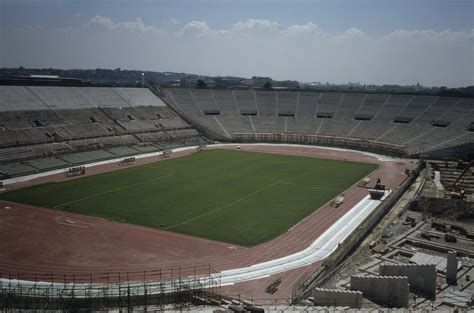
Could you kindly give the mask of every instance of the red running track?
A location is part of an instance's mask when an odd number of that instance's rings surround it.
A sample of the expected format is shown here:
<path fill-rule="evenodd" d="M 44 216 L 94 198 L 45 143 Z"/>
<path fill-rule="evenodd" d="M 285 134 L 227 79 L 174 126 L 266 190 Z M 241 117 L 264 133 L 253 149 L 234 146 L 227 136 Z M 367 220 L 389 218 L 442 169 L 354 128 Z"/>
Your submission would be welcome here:
<path fill-rule="evenodd" d="M 354 185 L 344 192 L 345 201 L 337 209 L 326 204 L 281 236 L 262 244 L 250 248 L 134 225 L 16 203 L 0 201 L 0 271 L 2 276 L 7 277 L 13 273 L 21 277 L 31 277 L 32 273 L 41 274 L 50 274 L 69 280 L 74 276 L 91 275 L 91 280 L 103 281 L 99 273 L 116 272 L 139 272 L 156 270 L 162 268 L 173 268 L 175 277 L 179 267 L 180 275 L 207 274 L 210 265 L 213 271 L 243 267 L 291 254 L 304 249 L 367 194 L 367 190 Z M 369 175 L 372 182 L 379 177 L 388 188 L 395 189 L 406 179 L 405 169 L 414 169 L 414 163 L 403 160 L 380 161 L 375 157 L 353 151 L 344 151 L 322 148 L 297 146 L 241 145 L 241 150 L 315 157 L 373 163 L 380 167 Z M 287 299 L 291 294 L 292 287 L 300 278 L 318 267 L 319 263 L 313 265 L 264 278 L 221 288 L 224 295 L 258 299 Z M 59 174 L 6 186 L 12 189 L 45 182 L 66 180 L 63 174 Z M 87 176 L 118 169 L 115 163 L 88 168 Z M 265 288 L 279 278 L 281 282 L 276 293 L 272 294 L 265 293 Z M 136 165 L 154 162 L 161 159 L 159 156 L 138 160 Z M 192 153 L 188 151 L 176 154 L 174 157 Z M 236 147 L 225 147 L 230 150 Z"/>

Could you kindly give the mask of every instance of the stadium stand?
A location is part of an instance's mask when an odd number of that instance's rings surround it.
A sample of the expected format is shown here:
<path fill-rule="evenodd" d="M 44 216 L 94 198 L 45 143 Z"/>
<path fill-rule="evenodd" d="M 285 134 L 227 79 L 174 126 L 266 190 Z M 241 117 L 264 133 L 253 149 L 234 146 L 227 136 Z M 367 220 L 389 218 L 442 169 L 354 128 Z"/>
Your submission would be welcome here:
<path fill-rule="evenodd" d="M 220 108 L 221 112 L 221 115 L 230 116 L 240 116 L 240 113 L 235 100 L 234 93 L 226 90 L 214 90 L 213 92 L 216 102 L 219 103 Z"/>
<path fill-rule="evenodd" d="M 14 176 L 32 174 L 30 173 L 35 173 L 37 170 L 31 166 L 28 165 L 20 162 L 10 162 L 12 163 L 4 164 L 0 164 L 0 178 L 10 177 Z"/>
<path fill-rule="evenodd" d="M 382 94 L 320 93 L 301 91 L 274 90 L 270 91 L 256 90 L 211 90 L 183 89 L 176 88 L 164 90 L 164 99 L 166 103 L 192 118 L 196 127 L 204 126 L 232 140 L 257 141 L 288 141 L 296 143 L 327 144 L 347 147 L 362 145 L 359 149 L 372 151 L 389 148 L 392 153 L 402 155 L 418 155 L 452 146 L 473 143 L 474 99 L 465 99 L 429 96 L 393 95 Z"/>
<path fill-rule="evenodd" d="M 291 92 L 285 92 L 281 91 L 283 92 L 276 93 L 277 101 L 277 111 L 279 116 L 292 116 L 292 117 L 296 116 L 296 112 L 298 100 L 298 97 L 299 93 Z"/>
<path fill-rule="evenodd" d="M 182 146 L 192 142 L 197 143 L 201 141 L 199 132 L 167 106 L 163 101 L 149 90 L 144 88 L 74 87 L 44 86 L 0 86 L 0 170 L 4 178 L 91 162 L 142 153 L 158 151 L 164 146 Z"/>
<path fill-rule="evenodd" d="M 21 86 L 0 86 L 0 112 L 25 111 L 47 110 L 47 108 L 44 103 L 43 103 L 28 89 L 31 87 Z"/>
<path fill-rule="evenodd" d="M 158 149 L 157 147 L 151 144 L 144 144 L 140 145 L 136 145 L 130 146 L 141 153 L 148 153 L 157 151 Z"/>
<path fill-rule="evenodd" d="M 108 149 L 106 150 L 109 152 L 117 156 L 126 156 L 133 155 L 138 153 L 138 150 L 137 150 L 132 147 L 128 147 L 124 146 L 125 147 L 116 147 Z"/>
<path fill-rule="evenodd" d="M 235 90 L 237 91 L 233 91 L 234 98 L 241 114 L 242 115 L 256 116 L 258 112 L 256 99 L 254 91 Z"/>
<path fill-rule="evenodd" d="M 65 161 L 59 158 L 51 157 L 47 157 L 49 158 L 44 158 L 29 160 L 24 163 L 39 170 L 49 170 L 69 166 L 69 164 Z"/>
<path fill-rule="evenodd" d="M 206 144 L 208 139 L 241 142 L 285 142 L 336 146 L 399 155 L 419 155 L 447 149 L 472 144 L 474 136 L 474 99 L 445 97 L 377 94 L 327 93 L 281 90 L 227 90 L 171 88 L 162 90 L 138 88 L 29 86 L 0 86 L 0 162 L 3 177 L 78 165 L 95 161 L 169 149 L 181 146 Z"/>
<path fill-rule="evenodd" d="M 70 164 L 84 164 L 96 161 L 104 160 L 113 158 L 114 156 L 113 154 L 105 150 L 97 150 L 93 151 L 83 152 L 68 154 L 61 156 L 61 159 L 69 163 Z"/>
<path fill-rule="evenodd" d="M 277 110 L 276 111 L 277 105 L 276 100 L 276 92 L 270 91 L 256 91 L 255 94 L 256 98 L 256 102 L 258 107 L 259 116 L 263 117 L 268 116 L 272 117 L 277 115 L 276 114 Z"/>

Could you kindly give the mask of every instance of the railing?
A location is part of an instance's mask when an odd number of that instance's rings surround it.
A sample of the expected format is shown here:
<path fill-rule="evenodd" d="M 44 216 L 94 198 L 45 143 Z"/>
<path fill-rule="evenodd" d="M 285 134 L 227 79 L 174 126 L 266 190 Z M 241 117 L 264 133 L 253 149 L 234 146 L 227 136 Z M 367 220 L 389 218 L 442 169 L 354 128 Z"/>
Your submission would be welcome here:
<path fill-rule="evenodd" d="M 30 273 L 0 273 L 0 304 L 1 309 L 61 310 L 68 309 L 82 309 L 87 310 L 116 307 L 121 308 L 129 308 L 137 305 L 144 307 L 151 305 L 158 305 L 191 303 L 194 297 L 204 298 L 211 297 L 218 297 L 220 293 L 220 277 L 211 266 L 205 266 L 182 268 L 170 268 L 147 271 L 113 272 L 84 274 L 52 274 Z"/>

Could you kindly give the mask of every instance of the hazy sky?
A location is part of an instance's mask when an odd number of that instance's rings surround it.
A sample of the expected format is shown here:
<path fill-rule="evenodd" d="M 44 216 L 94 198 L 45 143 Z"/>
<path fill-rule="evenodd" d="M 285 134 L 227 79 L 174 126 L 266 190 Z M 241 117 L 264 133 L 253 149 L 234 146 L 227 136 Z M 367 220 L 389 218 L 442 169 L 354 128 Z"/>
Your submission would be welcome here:
<path fill-rule="evenodd" d="M 258 76 L 270 76 L 275 79 L 292 79 L 303 81 L 413 84 L 418 82 L 427 86 L 459 86 L 474 85 L 474 0 L 326 0 L 314 1 L 292 0 L 239 0 L 152 1 L 148 0 L 92 0 L 88 1 L 48 0 L 0 0 L 0 67 L 104 68 L 116 68 L 182 72 L 211 75 Z"/>

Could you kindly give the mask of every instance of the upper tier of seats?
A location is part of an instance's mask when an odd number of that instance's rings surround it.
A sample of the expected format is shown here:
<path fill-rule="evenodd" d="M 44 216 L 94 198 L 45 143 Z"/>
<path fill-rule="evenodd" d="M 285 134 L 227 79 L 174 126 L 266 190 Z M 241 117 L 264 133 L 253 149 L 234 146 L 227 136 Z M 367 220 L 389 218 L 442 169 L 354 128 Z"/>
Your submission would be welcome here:
<path fill-rule="evenodd" d="M 234 139 L 242 138 L 260 140 L 269 139 L 258 134 L 278 134 L 291 135 L 300 134 L 317 137 L 329 137 L 358 140 L 358 142 L 374 142 L 397 147 L 407 153 L 420 153 L 472 142 L 474 137 L 474 99 L 403 95 L 334 93 L 323 93 L 300 91 L 227 90 L 196 89 L 165 89 L 163 98 L 167 103 L 179 109 L 191 119 L 224 136 Z M 295 136 L 287 136 L 288 140 L 294 140 Z"/>
<path fill-rule="evenodd" d="M 0 112 L 15 111 L 36 111 L 52 109 L 79 109 L 102 108 L 120 108 L 134 106 L 143 106 L 162 107 L 166 106 L 161 99 L 152 94 L 148 89 L 140 88 L 112 88 L 90 87 L 66 87 L 10 86 L 0 86 Z"/>
<path fill-rule="evenodd" d="M 205 143 L 197 128 L 214 138 L 241 141 L 265 141 L 336 145 L 358 149 L 373 144 L 377 149 L 370 149 L 384 153 L 410 154 L 438 150 L 474 141 L 474 99 L 446 98 L 427 96 L 369 94 L 318 93 L 314 92 L 192 89 L 165 89 L 161 99 L 146 88 L 66 87 L 0 86 L 0 174 L 19 175 L 23 173 L 45 169 L 52 166 L 63 166 L 95 158 L 122 155 L 143 149 L 166 149 L 176 146 Z M 101 150 L 98 154 L 83 153 Z M 176 111 L 187 120 L 181 118 Z"/>
<path fill-rule="evenodd" d="M 10 162 L 25 162 L 36 158 L 55 157 L 65 154 L 122 146 L 139 145 L 143 143 L 151 143 L 156 149 L 186 145 L 190 142 L 198 143 L 200 139 L 198 131 L 185 121 L 148 89 L 142 88 L 69 87 L 9 86 L 0 86 L 0 164 L 6 164 Z M 8 167 L 22 170 L 32 166 L 24 164 L 20 166 Z M 37 164 L 52 164 L 48 158 L 48 162 L 41 162 Z"/>

